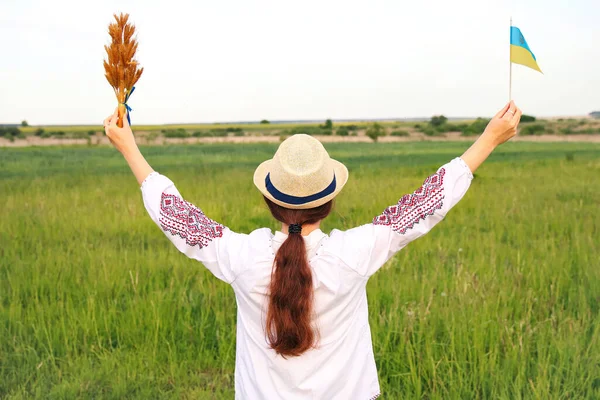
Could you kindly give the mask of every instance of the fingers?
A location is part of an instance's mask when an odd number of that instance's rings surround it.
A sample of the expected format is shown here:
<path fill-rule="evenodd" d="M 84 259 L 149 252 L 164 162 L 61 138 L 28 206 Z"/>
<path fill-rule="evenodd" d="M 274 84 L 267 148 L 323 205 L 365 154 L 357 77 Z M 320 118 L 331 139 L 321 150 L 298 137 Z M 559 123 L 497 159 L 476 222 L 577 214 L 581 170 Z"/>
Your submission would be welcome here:
<path fill-rule="evenodd" d="M 128 111 L 126 110 L 123 116 L 123 127 L 129 127 L 129 121 L 127 117 L 128 113 Z"/>
<path fill-rule="evenodd" d="M 118 108 L 116 108 L 113 114 L 109 115 L 108 117 L 104 119 L 104 125 L 110 125 L 111 121 L 114 117 L 118 116 Z"/>
<path fill-rule="evenodd" d="M 511 120 L 514 118 L 516 111 L 517 108 L 513 100 L 509 103 L 509 107 L 508 109 L 502 118 L 510 121 Z"/>
<path fill-rule="evenodd" d="M 118 108 L 115 108 L 115 110 L 113 114 L 104 119 L 103 123 L 106 135 L 109 136 L 109 128 L 114 127 L 116 124 L 117 119 L 118 121 Z"/>
<path fill-rule="evenodd" d="M 118 109 L 115 109 L 115 111 L 111 118 L 111 120 L 109 126 L 112 127 L 117 127 L 117 123 L 119 118 L 118 117 Z"/>
<path fill-rule="evenodd" d="M 517 108 L 515 114 L 512 119 L 511 121 L 515 126 L 519 124 L 522 113 L 521 109 L 519 108 Z"/>
<path fill-rule="evenodd" d="M 509 102 L 493 117 L 496 118 L 502 118 L 505 114 L 509 108 L 510 104 L 510 102 Z"/>

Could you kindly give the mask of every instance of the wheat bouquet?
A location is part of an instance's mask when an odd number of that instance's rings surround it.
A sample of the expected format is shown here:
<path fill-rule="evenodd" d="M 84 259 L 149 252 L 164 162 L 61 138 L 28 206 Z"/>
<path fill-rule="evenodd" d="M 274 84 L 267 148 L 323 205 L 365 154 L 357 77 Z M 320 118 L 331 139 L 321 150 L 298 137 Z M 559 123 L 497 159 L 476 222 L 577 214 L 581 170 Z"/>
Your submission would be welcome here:
<path fill-rule="evenodd" d="M 104 45 L 109 59 L 104 61 L 105 77 L 113 88 L 118 101 L 118 118 L 117 125 L 123 128 L 123 118 L 126 114 L 130 124 L 129 113 L 131 109 L 127 103 L 128 99 L 134 91 L 134 86 L 141 76 L 144 68 L 139 68 L 138 62 L 134 59 L 138 45 L 137 39 L 133 37 L 136 28 L 132 24 L 128 23 L 129 15 L 121 13 L 118 17 L 115 13 L 114 17 L 116 22 L 109 24 L 108 31 L 111 38 L 111 45 Z"/>

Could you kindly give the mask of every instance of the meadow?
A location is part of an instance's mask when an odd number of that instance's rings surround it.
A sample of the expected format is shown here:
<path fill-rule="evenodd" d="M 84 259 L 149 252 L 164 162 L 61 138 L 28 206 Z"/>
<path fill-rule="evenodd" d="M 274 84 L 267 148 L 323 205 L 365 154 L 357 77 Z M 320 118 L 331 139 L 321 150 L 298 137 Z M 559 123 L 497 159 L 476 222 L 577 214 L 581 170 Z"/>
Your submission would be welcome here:
<path fill-rule="evenodd" d="M 168 139 L 206 138 L 243 137 L 285 137 L 298 133 L 304 133 L 316 136 L 337 136 L 341 138 L 349 136 L 367 136 L 375 141 L 383 136 L 410 137 L 414 140 L 427 137 L 455 137 L 460 136 L 469 137 L 478 135 L 489 122 L 489 118 L 465 119 L 456 119 L 448 120 L 443 114 L 426 119 L 363 121 L 349 121 L 297 122 L 253 123 L 174 124 L 166 125 L 135 125 L 134 128 L 140 143 L 156 145 Z M 71 139 L 78 140 L 80 144 L 95 145 L 101 143 L 103 136 L 103 127 L 98 125 L 69 125 L 29 126 L 23 121 L 24 126 L 5 129 L 0 124 L 0 147 L 15 142 L 23 146 L 28 145 L 58 144 L 54 141 L 44 139 Z M 523 115 L 518 135 L 524 137 L 549 136 L 565 138 L 576 135 L 590 138 L 600 134 L 600 118 L 567 118 L 537 119 L 536 117 Z"/>
<path fill-rule="evenodd" d="M 203 266 L 178 253 L 145 213 L 138 186 L 118 153 L 109 147 L 31 147 L 0 150 L 0 399 L 233 399 L 235 351 L 235 298 L 229 286 L 213 277 Z M 432 232 L 405 248 L 368 282 L 368 297 L 375 354 L 383 399 L 600 399 L 600 143 L 518 143 L 504 144 L 478 171 L 467 195 Z M 264 226 L 277 229 L 252 182 L 253 168 L 273 154 L 277 144 L 210 145 L 142 147 L 142 151 L 156 170 L 170 177 L 187 200 L 201 207 L 207 215 L 242 233 Z M 350 181 L 337 200 L 334 213 L 324 222 L 324 231 L 349 228 L 366 223 L 406 193 L 415 190 L 426 176 L 469 147 L 467 142 L 412 142 L 400 143 L 327 144 L 330 154 L 350 167 Z"/>

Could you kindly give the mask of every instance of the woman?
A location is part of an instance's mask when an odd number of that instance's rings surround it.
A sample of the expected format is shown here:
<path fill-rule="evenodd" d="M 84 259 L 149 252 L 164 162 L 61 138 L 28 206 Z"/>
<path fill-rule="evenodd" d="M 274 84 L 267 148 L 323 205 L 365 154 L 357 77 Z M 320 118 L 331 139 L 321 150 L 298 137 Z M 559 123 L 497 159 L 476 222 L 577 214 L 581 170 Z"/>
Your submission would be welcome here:
<path fill-rule="evenodd" d="M 464 154 L 441 167 L 415 192 L 404 196 L 370 223 L 347 231 L 333 230 L 328 236 L 319 229 L 320 223 L 331 211 L 332 201 L 347 182 L 348 172 L 344 165 L 331 159 L 319 141 L 307 135 L 294 135 L 282 143 L 272 159 L 265 161 L 255 170 L 254 183 L 262 194 L 274 218 L 281 222 L 281 230 L 274 234 L 267 228 L 258 229 L 249 234 L 239 234 L 210 219 L 197 207 L 183 199 L 171 180 L 152 169 L 140 152 L 126 120 L 124 128 L 117 128 L 117 113 L 105 119 L 106 135 L 123 155 L 141 186 L 144 204 L 151 218 L 182 253 L 201 262 L 218 278 L 230 284 L 234 290 L 238 308 L 235 383 L 236 399 L 375 399 L 380 393 L 368 319 L 366 282 L 397 251 L 432 229 L 463 196 L 469 187 L 474 172 L 496 147 L 515 135 L 521 112 L 512 101 L 496 114 L 480 137 Z"/>

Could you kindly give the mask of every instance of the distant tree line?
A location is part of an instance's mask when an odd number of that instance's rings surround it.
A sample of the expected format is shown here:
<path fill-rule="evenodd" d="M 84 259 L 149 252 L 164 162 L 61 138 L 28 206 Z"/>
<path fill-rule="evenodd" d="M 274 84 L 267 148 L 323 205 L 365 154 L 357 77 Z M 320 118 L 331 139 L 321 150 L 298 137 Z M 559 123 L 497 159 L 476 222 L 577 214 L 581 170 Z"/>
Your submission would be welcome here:
<path fill-rule="evenodd" d="M 12 141 L 14 138 L 19 137 L 19 138 L 24 137 L 19 128 L 15 126 L 0 126 L 0 137 L 5 137 Z"/>
<path fill-rule="evenodd" d="M 443 115 L 437 115 L 432 117 L 427 124 L 415 124 L 415 127 L 421 132 L 428 136 L 436 136 L 451 132 L 459 132 L 465 136 L 472 136 L 481 134 L 485 129 L 490 119 L 480 117 L 470 123 L 452 123 L 448 122 L 448 118 Z M 528 115 L 521 115 L 521 122 L 526 123 L 536 122 L 536 117 Z"/>

